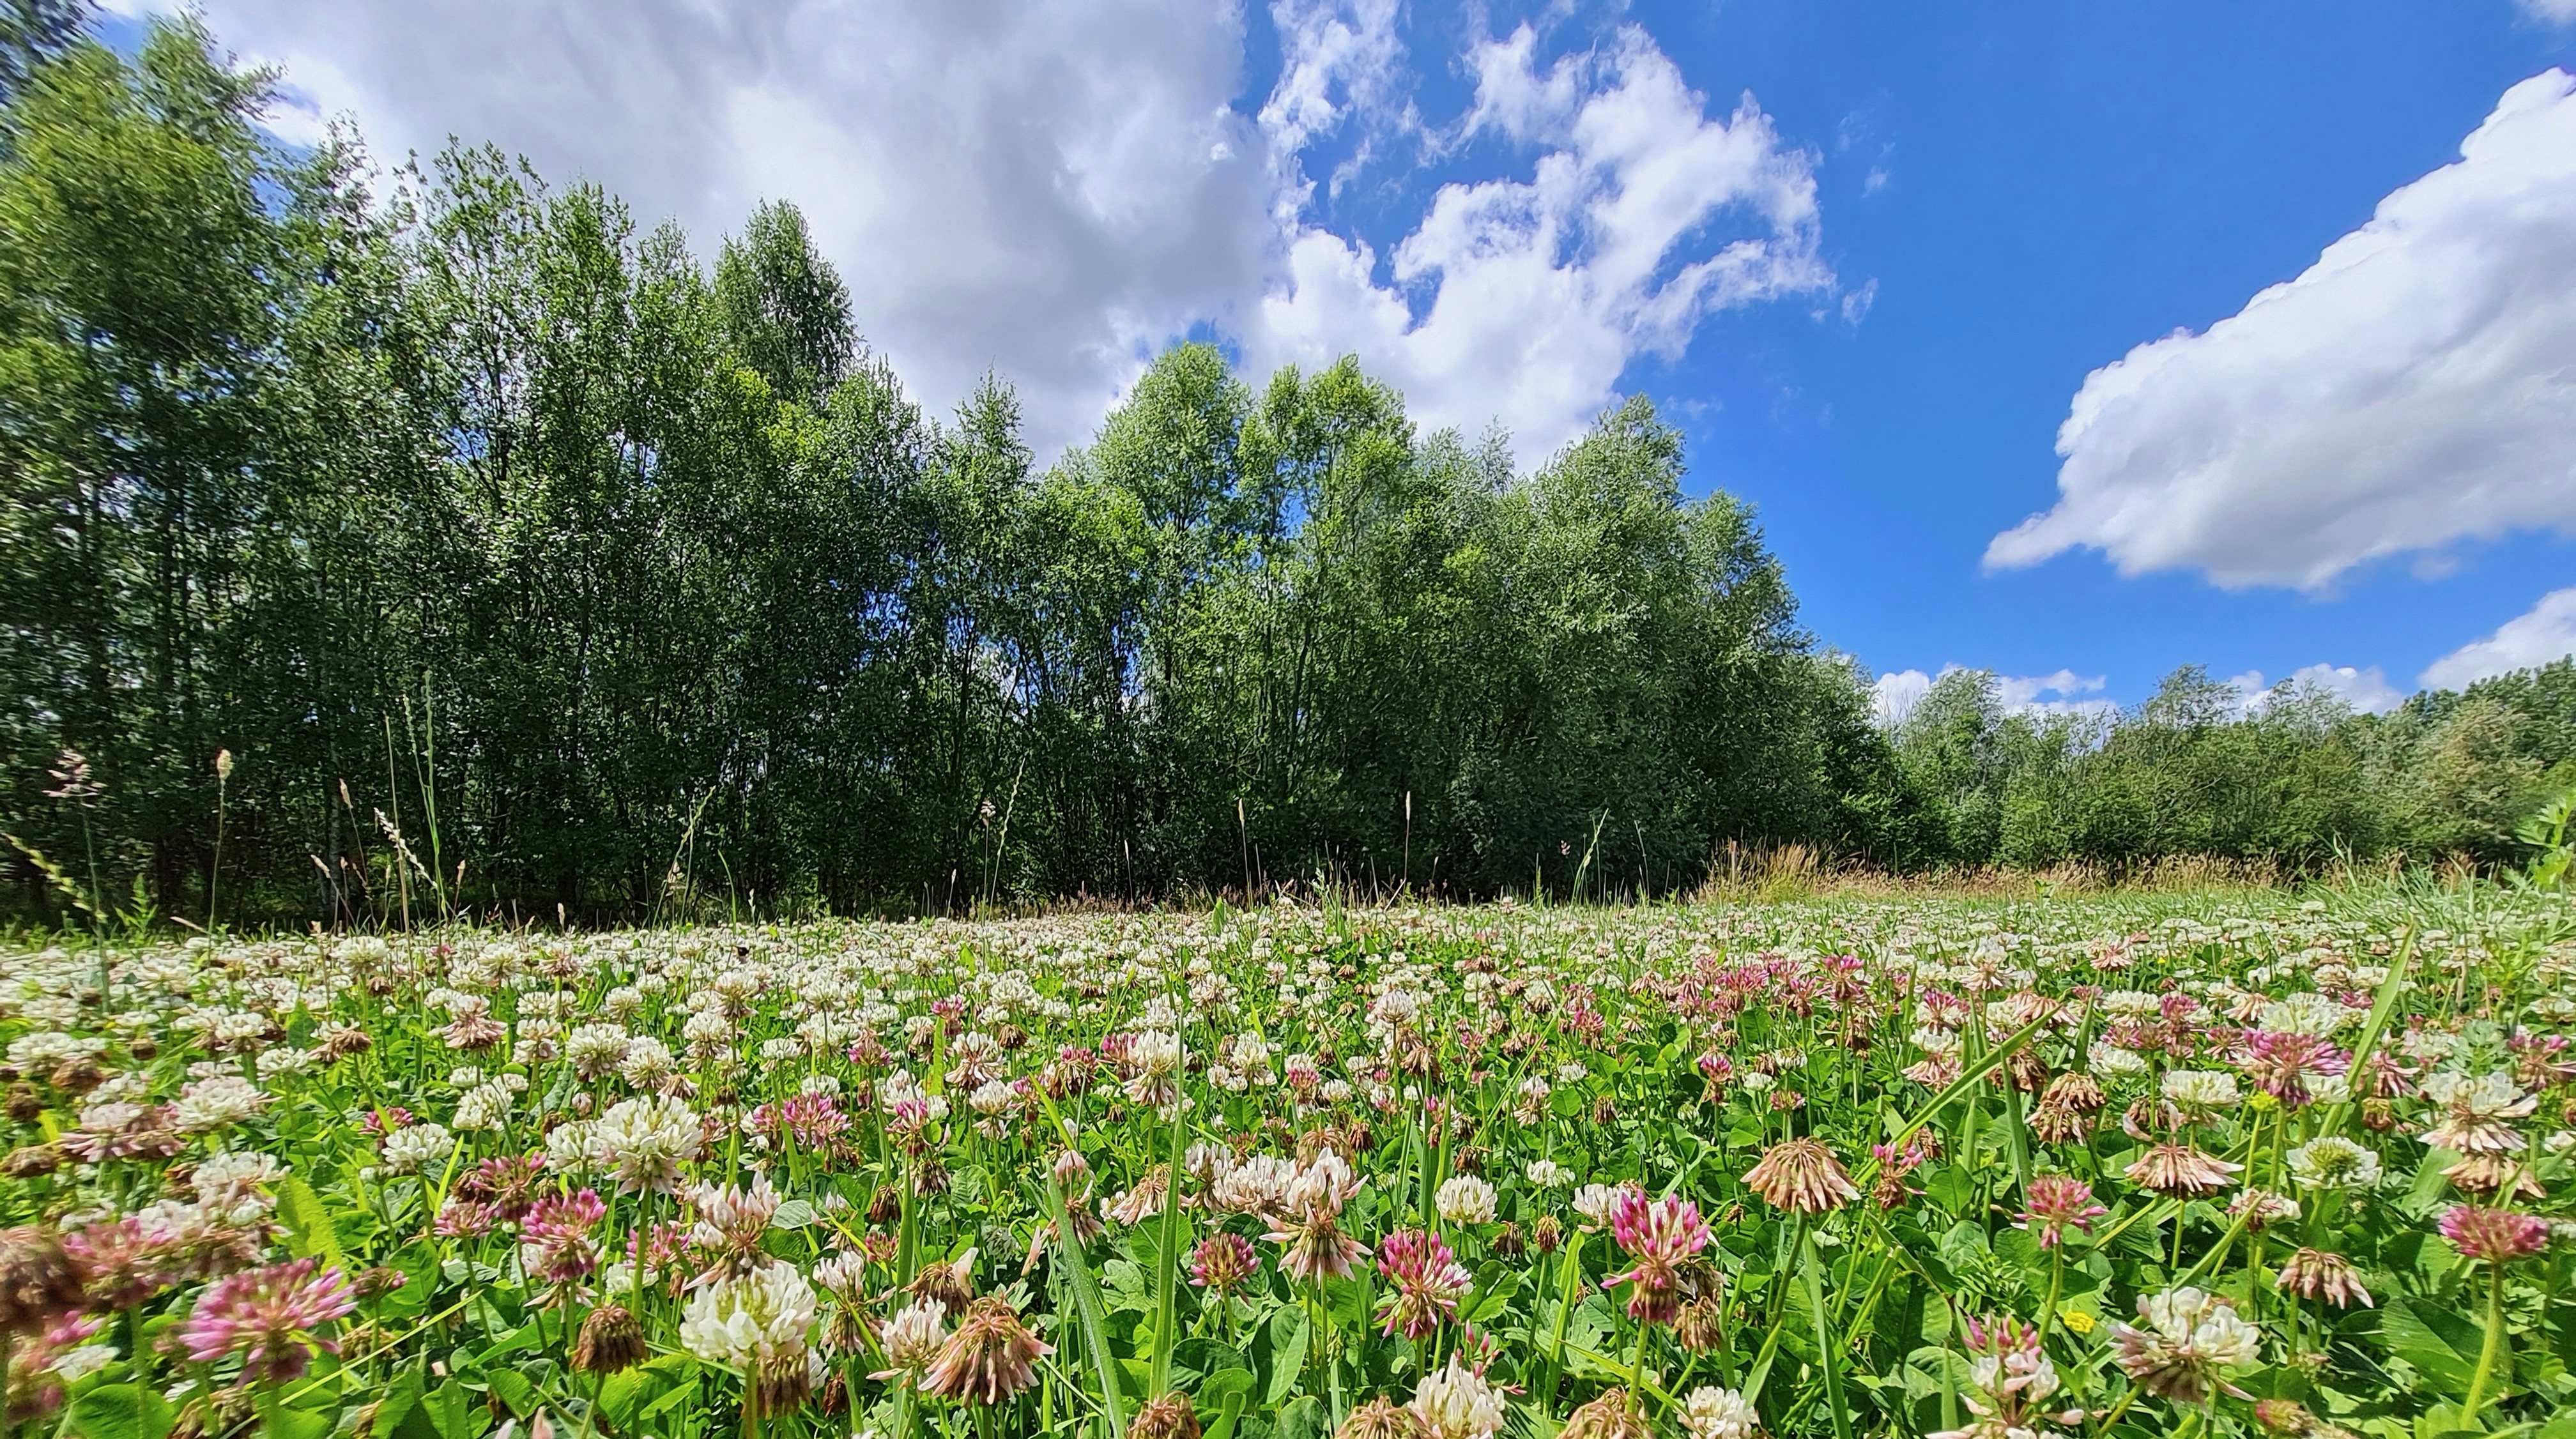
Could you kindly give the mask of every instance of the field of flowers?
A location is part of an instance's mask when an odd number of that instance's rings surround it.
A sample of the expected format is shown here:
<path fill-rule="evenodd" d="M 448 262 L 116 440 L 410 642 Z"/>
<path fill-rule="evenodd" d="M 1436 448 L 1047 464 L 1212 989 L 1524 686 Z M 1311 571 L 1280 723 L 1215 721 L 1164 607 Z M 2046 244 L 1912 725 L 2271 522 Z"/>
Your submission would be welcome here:
<path fill-rule="evenodd" d="M 881 1439 L 1465 1439 L 2195 1435 L 2576 1435 L 2576 1228 L 2565 1202 L 2576 1132 L 2576 930 L 2555 898 L 2427 890 L 2315 899 L 2263 894 L 1605 909 L 1311 909 L 553 935 L 484 932 L 17 949 L 0 955 L 7 1151 L 0 1164 L 0 1307 L 9 1435 L 874 1435 Z"/>

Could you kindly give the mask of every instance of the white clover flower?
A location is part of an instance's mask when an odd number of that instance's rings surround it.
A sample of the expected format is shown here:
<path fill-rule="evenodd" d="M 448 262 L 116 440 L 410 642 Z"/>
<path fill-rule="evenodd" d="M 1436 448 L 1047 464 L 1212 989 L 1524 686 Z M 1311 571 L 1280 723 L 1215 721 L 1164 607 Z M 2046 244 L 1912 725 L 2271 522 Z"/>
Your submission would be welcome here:
<path fill-rule="evenodd" d="M 1547 1159 L 1529 1161 L 1524 1170 L 1524 1176 L 1533 1185 L 1542 1188 L 1559 1188 L 1571 1185 L 1576 1175 L 1565 1166 Z"/>
<path fill-rule="evenodd" d="M 1017 1098 L 1015 1091 L 1008 1082 L 998 1079 L 984 1081 L 968 1098 L 968 1104 L 977 1114 L 989 1117 L 1003 1113 L 1013 1106 Z"/>
<path fill-rule="evenodd" d="M 443 1168 L 454 1148 L 454 1138 L 446 1128 L 435 1123 L 421 1123 L 394 1130 L 383 1138 L 382 1151 L 386 1168 L 393 1174 L 412 1174 L 428 1169 Z"/>
<path fill-rule="evenodd" d="M 1572 1199 L 1572 1206 L 1579 1216 L 1595 1227 L 1606 1225 L 1621 1192 L 1618 1187 L 1599 1184 L 1587 1184 L 1578 1189 Z"/>
<path fill-rule="evenodd" d="M 2163 1075 L 2161 1089 L 2166 1098 L 2186 1107 L 2215 1110 L 2232 1107 L 2239 1103 L 2241 1096 L 2236 1076 L 2220 1071 L 2174 1070 Z"/>
<path fill-rule="evenodd" d="M 679 1165 L 696 1160 L 703 1142 L 700 1118 L 680 1101 L 660 1095 L 624 1100 L 601 1115 L 588 1137 L 593 1164 L 617 1179 L 621 1192 L 668 1191 L 679 1181 Z"/>
<path fill-rule="evenodd" d="M 752 1376 L 778 1361 L 802 1359 L 819 1312 L 814 1291 L 793 1263 L 773 1258 L 763 1268 L 746 1275 L 726 1276 L 698 1291 L 684 1314 L 679 1335 L 684 1346 L 703 1360 Z"/>
<path fill-rule="evenodd" d="M 498 1129 L 506 1120 L 513 1106 L 515 1095 L 510 1087 L 498 1081 L 491 1081 L 475 1086 L 459 1099 L 451 1124 L 458 1132 L 470 1133 Z"/>
<path fill-rule="evenodd" d="M 2287 1157 L 2292 1176 L 2302 1188 L 2326 1190 L 2366 1190 L 2376 1187 L 2383 1175 L 2380 1155 L 2344 1137 L 2328 1135 L 2290 1150 Z"/>
<path fill-rule="evenodd" d="M 1496 1215 L 1496 1194 L 1491 1184 L 1473 1175 L 1457 1175 L 1441 1184 L 1435 1193 L 1435 1206 L 1441 1217 L 1451 1224 L 1479 1224 L 1492 1222 Z"/>
<path fill-rule="evenodd" d="M 1684 1407 L 1683 1426 L 1692 1439 L 1749 1439 L 1759 1428 L 1759 1414 L 1737 1389 L 1702 1386 L 1689 1393 Z"/>
<path fill-rule="evenodd" d="M 1502 1399 L 1480 1374 L 1464 1366 L 1454 1354 L 1442 1371 L 1423 1377 L 1408 1408 L 1420 1421 L 1430 1439 L 1488 1439 L 1500 1429 L 1506 1416 Z"/>
<path fill-rule="evenodd" d="M 2294 1033 L 2327 1039 L 2357 1018 L 2356 1012 L 2322 994 L 2302 991 L 2292 993 L 2263 1005 L 2256 1020 L 2257 1027 L 2268 1031 Z"/>
<path fill-rule="evenodd" d="M 2145 1074 L 2150 1067 L 2144 1057 L 2132 1050 L 2103 1041 L 2096 1041 L 2088 1050 L 2088 1067 L 2093 1074 L 2102 1078 L 2118 1078 Z"/>
<path fill-rule="evenodd" d="M 217 1075 L 186 1085 L 173 1107 L 173 1126 L 184 1133 L 205 1133 L 251 1118 L 268 1102 L 269 1096 L 237 1075 Z"/>

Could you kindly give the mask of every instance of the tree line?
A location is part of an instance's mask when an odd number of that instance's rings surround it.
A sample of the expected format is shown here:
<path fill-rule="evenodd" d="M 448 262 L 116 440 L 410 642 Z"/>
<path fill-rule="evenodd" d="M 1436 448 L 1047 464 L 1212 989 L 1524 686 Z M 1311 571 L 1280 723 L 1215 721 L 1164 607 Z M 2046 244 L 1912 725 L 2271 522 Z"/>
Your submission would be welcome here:
<path fill-rule="evenodd" d="M 0 858 L 20 913 L 145 911 L 242 924 L 475 906 L 598 919 L 720 904 L 921 912 L 1042 896 L 1130 898 L 1335 882 L 1456 894 L 1685 891 L 1725 847 L 1791 845 L 1896 868 L 2217 855 L 2502 851 L 2495 817 L 2541 793 L 2576 751 L 2566 667 L 2370 719 L 2290 695 L 2248 719 L 2187 674 L 2121 724 L 2094 728 L 2003 713 L 1988 677 L 1948 677 L 1892 732 L 1873 721 L 1866 674 L 1810 637 L 1748 507 L 1722 492 L 1691 499 L 1679 434 L 1634 398 L 1532 472 L 1517 472 L 1501 437 L 1422 432 L 1356 361 L 1251 379 L 1205 344 L 1156 358 L 1085 446 L 1040 465 L 1001 376 L 944 416 L 927 413 L 852 329 L 850 293 L 790 205 L 765 205 L 704 264 L 673 225 L 647 229 L 597 186 L 554 187 L 499 150 L 466 146 L 381 174 L 352 134 L 289 152 L 260 130 L 271 79 L 231 68 L 198 21 L 179 18 L 122 56 L 59 24 L 0 33 L 0 715 Z"/>

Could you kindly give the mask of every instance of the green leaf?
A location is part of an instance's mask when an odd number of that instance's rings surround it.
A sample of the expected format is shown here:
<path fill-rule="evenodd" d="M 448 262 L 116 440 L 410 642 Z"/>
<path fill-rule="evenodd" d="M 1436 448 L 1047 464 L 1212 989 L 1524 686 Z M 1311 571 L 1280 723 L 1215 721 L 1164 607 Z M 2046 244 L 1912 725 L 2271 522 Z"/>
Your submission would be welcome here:
<path fill-rule="evenodd" d="M 450 1376 L 429 1398 L 423 1409 L 440 1439 L 478 1439 L 484 1428 L 484 1411 L 458 1377 Z"/>
<path fill-rule="evenodd" d="M 1212 1373 L 1200 1383 L 1193 1396 L 1198 1408 L 1212 1410 L 1221 1408 L 1229 1397 L 1248 1394 L 1254 1386 L 1254 1376 L 1249 1370 L 1241 1368 L 1227 1368 Z"/>
<path fill-rule="evenodd" d="M 81 1394 L 69 1405 L 67 1431 L 88 1439 L 165 1439 L 176 1419 L 175 1409 L 160 1394 L 148 1387 L 127 1383 L 100 1385 Z"/>
<path fill-rule="evenodd" d="M 1300 1308 L 1283 1308 L 1272 1319 L 1269 1330 L 1272 1359 L 1269 1383 L 1265 1392 L 1265 1407 L 1276 1408 L 1287 1398 L 1301 1376 L 1309 1342 L 1308 1318 Z"/>
<path fill-rule="evenodd" d="M 809 1226 L 819 1220 L 819 1214 L 811 1203 L 801 1198 L 790 1198 L 781 1203 L 771 1217 L 770 1229 L 793 1230 Z"/>
<path fill-rule="evenodd" d="M 338 1235 L 329 1212 L 309 1184 L 299 1176 L 291 1174 L 276 1182 L 277 1212 L 287 1231 L 289 1248 L 297 1257 L 319 1258 L 331 1266 L 347 1270 Z"/>
<path fill-rule="evenodd" d="M 1278 1410 L 1274 1426 L 1276 1439 L 1325 1439 L 1331 1428 L 1329 1418 L 1322 1404 L 1315 1396 L 1307 1395 L 1297 1398 Z"/>
<path fill-rule="evenodd" d="M 534 1385 L 524 1376 L 512 1370 L 496 1369 L 487 1372 L 486 1377 L 492 1392 L 519 1417 L 528 1418 L 534 1414 L 540 1403 L 540 1397 Z"/>
<path fill-rule="evenodd" d="M 2392 1354 L 2416 1368 L 2434 1386 L 2453 1395 L 2464 1390 L 2475 1366 L 2472 1357 L 2480 1340 L 2476 1330 L 2459 1317 L 2435 1307 L 2421 1307 L 2404 1296 L 2394 1296 L 2381 1310 L 2380 1329 Z M 2466 1354 L 2460 1346 L 2465 1341 Z"/>

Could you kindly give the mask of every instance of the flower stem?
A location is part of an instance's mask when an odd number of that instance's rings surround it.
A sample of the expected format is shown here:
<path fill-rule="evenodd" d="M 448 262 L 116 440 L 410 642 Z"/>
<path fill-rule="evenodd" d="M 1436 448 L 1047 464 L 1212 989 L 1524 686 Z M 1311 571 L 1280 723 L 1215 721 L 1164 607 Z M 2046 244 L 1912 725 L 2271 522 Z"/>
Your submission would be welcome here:
<path fill-rule="evenodd" d="M 2503 1272 L 2501 1264 L 2489 1262 L 2490 1286 L 2484 1338 L 2478 1360 L 2471 1378 L 2461 1415 L 2462 1426 L 2473 1423 L 2484 1402 L 2487 1388 L 2493 1376 L 2502 1351 L 2505 1325 L 2503 1307 Z"/>

